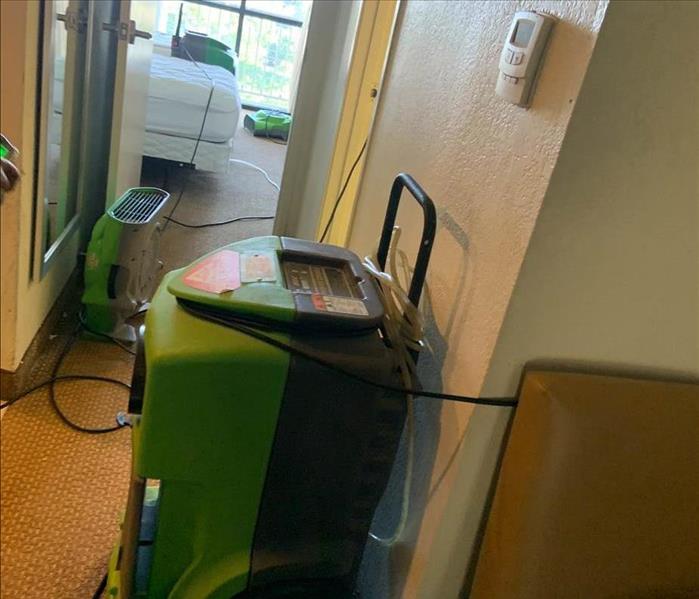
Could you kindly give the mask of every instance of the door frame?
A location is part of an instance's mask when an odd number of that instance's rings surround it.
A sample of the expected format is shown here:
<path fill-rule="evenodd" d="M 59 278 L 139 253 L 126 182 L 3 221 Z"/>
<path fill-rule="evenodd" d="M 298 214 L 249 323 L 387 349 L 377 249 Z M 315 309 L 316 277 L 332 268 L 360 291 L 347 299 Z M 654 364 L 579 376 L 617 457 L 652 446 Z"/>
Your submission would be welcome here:
<path fill-rule="evenodd" d="M 127 188 L 139 186 L 143 159 L 143 153 L 146 128 L 148 90 L 153 44 L 152 38 L 135 36 L 131 39 L 118 33 L 120 25 L 125 26 L 131 23 L 138 29 L 145 29 L 145 33 L 151 33 L 155 25 L 155 4 L 151 4 L 149 0 L 120 0 L 117 20 L 109 25 L 117 28 L 108 34 L 117 36 L 116 51 L 115 76 L 113 91 L 106 195 L 104 209 L 109 208 Z"/>
<path fill-rule="evenodd" d="M 331 211 L 340 188 L 365 139 L 369 138 L 398 10 L 399 0 L 365 0 L 359 3 L 348 0 L 339 0 L 334 2 L 314 2 L 309 21 L 308 37 L 299 80 L 298 95 L 278 202 L 274 230 L 275 234 L 315 240 Z M 331 241 L 338 243 L 347 241 L 363 164 L 358 164 L 342 200 L 342 205 L 332 229 Z"/>
<path fill-rule="evenodd" d="M 343 185 L 348 182 L 330 226 L 325 241 L 337 245 L 345 246 L 348 242 L 375 115 L 391 42 L 393 35 L 400 0 L 364 0 L 361 10 L 340 121 L 317 228 L 316 239 L 320 239 L 334 209 Z M 358 159 L 357 165 L 349 180 L 350 172 Z M 362 147 L 366 141 L 367 146 L 362 153 Z"/>

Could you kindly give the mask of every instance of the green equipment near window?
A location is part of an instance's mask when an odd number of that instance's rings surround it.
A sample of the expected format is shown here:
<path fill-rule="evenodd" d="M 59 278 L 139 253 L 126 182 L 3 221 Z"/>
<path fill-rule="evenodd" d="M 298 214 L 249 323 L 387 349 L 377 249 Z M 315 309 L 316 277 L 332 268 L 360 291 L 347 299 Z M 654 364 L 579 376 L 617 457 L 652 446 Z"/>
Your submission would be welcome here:
<path fill-rule="evenodd" d="M 160 222 L 170 196 L 167 192 L 157 188 L 130 188 L 113 204 L 94 226 L 86 254 L 84 274 L 85 289 L 82 298 L 85 309 L 86 326 L 89 330 L 127 341 L 136 341 L 136 335 L 133 327 L 126 323 L 126 319 L 136 313 L 151 298 L 162 264 L 159 260 L 159 241 L 161 226 Z"/>
<path fill-rule="evenodd" d="M 353 596 L 357 574 L 375 510 L 387 484 L 405 421 L 406 395 L 375 385 L 401 386 L 394 355 L 382 331 L 384 308 L 374 281 L 354 253 L 341 247 L 268 235 L 237 242 L 210 253 L 189 266 L 166 275 L 152 301 L 139 342 L 129 407 L 132 418 L 133 452 L 132 475 L 121 537 L 110 559 L 107 593 L 115 599 L 145 597 L 154 599 L 319 598 Z M 435 231 L 435 211 L 431 201 L 409 176 L 401 174 L 394 185 L 378 255 L 379 266 L 384 269 L 402 188 L 407 186 L 423 207 L 426 222 L 409 294 L 416 305 L 421 292 Z"/>
<path fill-rule="evenodd" d="M 244 128 L 249 131 L 255 136 L 277 138 L 286 141 L 288 138 L 292 122 L 292 116 L 284 112 L 273 110 L 264 109 L 258 111 L 251 115 L 246 115 L 243 122 Z"/>
<path fill-rule="evenodd" d="M 229 46 L 202 33 L 186 30 L 184 36 L 180 36 L 183 12 L 183 5 L 181 3 L 176 31 L 171 40 L 171 56 L 184 59 L 222 67 L 232 74 L 236 75 L 237 56 Z"/>

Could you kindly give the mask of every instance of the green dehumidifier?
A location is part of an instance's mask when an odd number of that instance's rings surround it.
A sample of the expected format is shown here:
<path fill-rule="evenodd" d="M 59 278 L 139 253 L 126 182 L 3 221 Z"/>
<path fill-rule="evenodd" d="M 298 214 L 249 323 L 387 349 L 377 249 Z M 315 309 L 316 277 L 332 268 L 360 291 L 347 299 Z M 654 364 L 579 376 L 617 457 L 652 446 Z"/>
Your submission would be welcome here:
<path fill-rule="evenodd" d="M 108 596 L 120 599 L 137 597 L 187 599 L 351 597 L 373 515 L 387 483 L 404 424 L 406 395 L 367 383 L 403 388 L 381 326 L 385 311 L 374 282 L 354 253 L 340 247 L 269 235 L 234 243 L 166 276 L 152 301 L 137 354 L 129 410 L 134 415 L 132 476 L 121 537 L 111 557 L 107 586 Z M 424 209 L 425 225 L 409 293 L 412 303 L 418 304 L 435 232 L 435 206 L 412 178 L 402 173 L 393 184 L 378 253 L 379 266 L 384 269 L 401 193 L 406 186 Z"/>

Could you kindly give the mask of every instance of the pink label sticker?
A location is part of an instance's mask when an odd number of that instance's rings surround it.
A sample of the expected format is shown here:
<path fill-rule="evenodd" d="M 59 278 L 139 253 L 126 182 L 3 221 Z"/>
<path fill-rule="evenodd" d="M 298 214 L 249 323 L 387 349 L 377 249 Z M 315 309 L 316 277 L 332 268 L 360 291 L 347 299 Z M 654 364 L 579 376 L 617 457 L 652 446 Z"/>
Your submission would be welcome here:
<path fill-rule="evenodd" d="M 186 273 L 182 280 L 189 287 L 217 294 L 238 289 L 241 285 L 240 278 L 240 268 L 239 253 L 229 250 L 222 250 L 197 263 Z"/>
<path fill-rule="evenodd" d="M 323 311 L 327 311 L 326 305 L 322 295 L 315 293 L 311 295 L 313 305 L 316 310 Z"/>

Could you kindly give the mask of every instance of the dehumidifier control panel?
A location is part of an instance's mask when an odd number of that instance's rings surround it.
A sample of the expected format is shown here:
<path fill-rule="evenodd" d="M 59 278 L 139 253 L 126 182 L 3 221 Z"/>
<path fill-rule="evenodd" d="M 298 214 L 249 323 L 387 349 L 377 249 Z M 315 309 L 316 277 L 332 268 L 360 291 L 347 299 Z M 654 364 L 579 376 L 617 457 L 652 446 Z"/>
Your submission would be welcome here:
<path fill-rule="evenodd" d="M 357 256 L 344 248 L 289 238 L 282 238 L 281 264 L 285 287 L 292 292 L 297 313 L 296 320 L 311 325 L 315 324 L 341 328 L 365 328 L 378 326 L 383 316 L 383 307 L 373 282 L 363 268 Z"/>
<path fill-rule="evenodd" d="M 384 316 L 383 305 L 376 286 L 356 255 L 345 248 L 286 237 L 267 236 L 234 243 L 209 254 L 176 273 L 168 282 L 169 291 L 192 309 L 214 311 L 219 318 L 265 323 L 285 328 L 361 331 L 378 328 Z"/>
<path fill-rule="evenodd" d="M 535 82 L 538 75 L 547 43 L 555 18 L 547 14 L 531 11 L 520 11 L 515 14 L 504 44 L 499 63 L 499 70 L 496 88 L 496 93 L 508 101 L 519 106 L 528 107 L 531 103 Z"/>
<path fill-rule="evenodd" d="M 290 260 L 282 261 L 285 280 L 287 288 L 296 293 L 315 293 L 346 298 L 352 298 L 357 297 L 358 288 L 355 280 L 348 268 L 344 265 L 330 264 L 316 264 Z"/>

